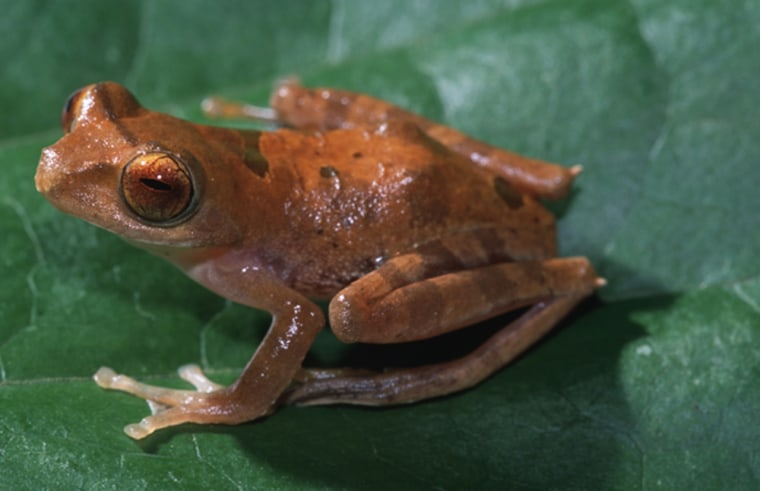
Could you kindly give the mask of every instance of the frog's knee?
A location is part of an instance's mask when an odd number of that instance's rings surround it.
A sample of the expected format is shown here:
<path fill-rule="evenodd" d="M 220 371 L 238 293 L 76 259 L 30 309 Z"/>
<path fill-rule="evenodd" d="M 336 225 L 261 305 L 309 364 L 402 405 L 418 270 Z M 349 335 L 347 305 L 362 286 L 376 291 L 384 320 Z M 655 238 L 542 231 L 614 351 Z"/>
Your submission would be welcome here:
<path fill-rule="evenodd" d="M 331 301 L 329 305 L 329 320 L 331 329 L 337 338 L 345 343 L 352 343 L 361 341 L 362 337 L 362 332 L 369 314 L 367 305 L 356 296 L 349 293 L 339 292 Z"/>

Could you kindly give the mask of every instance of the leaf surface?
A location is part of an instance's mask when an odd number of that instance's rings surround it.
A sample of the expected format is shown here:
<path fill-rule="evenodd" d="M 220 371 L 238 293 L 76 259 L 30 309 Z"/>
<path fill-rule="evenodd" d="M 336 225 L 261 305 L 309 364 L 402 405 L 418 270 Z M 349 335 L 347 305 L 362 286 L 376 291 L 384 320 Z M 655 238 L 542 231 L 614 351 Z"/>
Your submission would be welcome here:
<path fill-rule="evenodd" d="M 73 0 L 65 2 L 7 2 L 2 20 L 0 99 L 6 117 L 0 120 L 0 262 L 0 488 L 269 489 L 386 489 L 390 481 L 398 489 L 675 489 L 760 488 L 757 416 L 760 404 L 760 263 L 755 256 L 760 244 L 760 126 L 756 123 L 760 97 L 758 57 L 760 6 L 757 1 L 635 0 L 388 1 L 230 2 L 217 5 L 198 1 L 124 2 Z M 89 225 L 55 211 L 34 189 L 33 177 L 40 150 L 59 138 L 58 113 L 69 92 L 92 81 L 111 79 L 127 84 L 145 105 L 183 117 L 199 118 L 198 101 L 212 92 L 263 104 L 274 80 L 295 73 L 311 85 L 337 86 L 373 94 L 451 125 L 488 142 L 532 156 L 585 168 L 570 199 L 550 205 L 558 213 L 562 255 L 587 255 L 610 284 L 524 357 L 476 388 L 455 396 L 405 407 L 374 410 L 346 407 L 288 408 L 263 421 L 234 427 L 182 427 L 136 444 L 122 434 L 122 425 L 140 420 L 148 410 L 140 400 L 98 389 L 90 376 L 102 364 L 153 383 L 180 386 L 173 370 L 182 363 L 199 362 L 219 381 L 231 382 L 247 361 L 268 324 L 268 316 L 216 298 L 166 264 Z M 343 347 L 325 332 L 312 351 L 310 362 L 332 364 L 361 357 L 361 347 Z"/>

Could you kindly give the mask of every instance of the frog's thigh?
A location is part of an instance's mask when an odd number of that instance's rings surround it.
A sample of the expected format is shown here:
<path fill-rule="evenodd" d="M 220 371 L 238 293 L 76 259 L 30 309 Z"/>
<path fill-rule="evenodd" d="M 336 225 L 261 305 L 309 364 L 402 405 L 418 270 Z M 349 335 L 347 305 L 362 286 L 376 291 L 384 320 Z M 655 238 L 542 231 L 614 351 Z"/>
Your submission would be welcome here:
<path fill-rule="evenodd" d="M 586 296 L 596 288 L 597 277 L 586 257 L 549 259 L 545 261 L 500 263 L 421 279 L 410 277 L 400 285 L 392 263 L 354 282 L 336 295 L 330 304 L 330 324 L 337 337 L 346 342 L 393 343 L 430 338 L 518 308 L 534 304 L 551 298 L 573 296 Z"/>

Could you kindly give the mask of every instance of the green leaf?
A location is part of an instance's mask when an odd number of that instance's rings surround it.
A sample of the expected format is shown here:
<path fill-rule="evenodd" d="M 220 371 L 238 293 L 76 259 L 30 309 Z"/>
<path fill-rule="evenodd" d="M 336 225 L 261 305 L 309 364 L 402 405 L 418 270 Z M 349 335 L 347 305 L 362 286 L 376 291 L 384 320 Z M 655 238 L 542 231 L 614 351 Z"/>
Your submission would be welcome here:
<path fill-rule="evenodd" d="M 399 488 L 488 489 L 755 489 L 760 487 L 760 427 L 760 262 L 755 256 L 760 244 L 760 126 L 756 123 L 759 98 L 760 3 L 753 0 L 552 0 L 234 2 L 69 0 L 64 2 L 5 2 L 0 23 L 0 103 L 5 117 L 0 122 L 0 262 L 0 489 L 210 489 Z M 550 205 L 558 213 L 562 254 L 589 256 L 610 285 L 525 356 L 481 385 L 462 394 L 410 406 L 372 410 L 348 407 L 287 408 L 264 420 L 235 427 L 184 427 L 167 430 L 144 442 L 130 441 L 120 428 L 147 415 L 145 403 L 126 395 L 102 392 L 90 379 L 101 364 L 155 383 L 180 386 L 173 369 L 187 362 L 201 363 L 219 382 L 233 381 L 268 325 L 268 316 L 214 297 L 166 264 L 89 225 L 56 212 L 34 189 L 33 177 L 40 150 L 57 139 L 59 111 L 69 93 L 87 83 L 108 78 L 127 84 L 147 106 L 185 117 L 199 118 L 198 101 L 213 92 L 264 103 L 273 80 L 295 73 L 314 85 L 338 86 L 386 98 L 502 147 L 568 165 L 582 162 L 584 170 L 570 199 Z M 325 332 L 311 352 L 312 363 L 340 364 L 364 355 L 364 347 L 343 347 Z"/>

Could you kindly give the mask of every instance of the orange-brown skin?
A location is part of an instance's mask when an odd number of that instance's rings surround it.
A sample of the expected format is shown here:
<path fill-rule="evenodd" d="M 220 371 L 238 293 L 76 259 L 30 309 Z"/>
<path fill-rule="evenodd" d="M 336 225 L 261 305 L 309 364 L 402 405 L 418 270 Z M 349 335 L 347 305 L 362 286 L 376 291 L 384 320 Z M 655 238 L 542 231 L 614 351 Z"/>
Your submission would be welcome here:
<path fill-rule="evenodd" d="M 103 368 L 95 377 L 101 386 L 123 390 L 166 406 L 126 431 L 138 439 L 160 428 L 187 422 L 232 424 L 256 419 L 284 403 L 329 403 L 384 404 L 410 402 L 459 390 L 475 384 L 508 362 L 545 333 L 579 301 L 601 284 L 585 258 L 556 259 L 554 218 L 536 199 L 565 195 L 577 171 L 529 159 L 487 145 L 372 97 L 329 89 L 310 90 L 288 80 L 275 89 L 271 102 L 278 121 L 297 128 L 267 132 L 247 131 L 199 125 L 143 108 L 126 89 L 116 83 L 91 84 L 72 96 L 63 113 L 64 138 L 43 151 L 36 177 L 37 188 L 58 208 L 111 231 L 173 263 L 210 290 L 237 302 L 273 313 L 270 331 L 236 383 L 223 389 L 190 368 L 181 372 L 199 391 L 176 391 L 147 386 Z M 439 365 L 371 374 L 346 369 L 302 370 L 301 362 L 326 319 L 311 299 L 331 299 L 329 313 L 332 329 L 341 340 L 385 343 L 424 339 L 521 307 L 534 306 L 468 357 Z M 231 116 L 244 115 L 245 106 L 212 101 L 208 112 Z"/>

